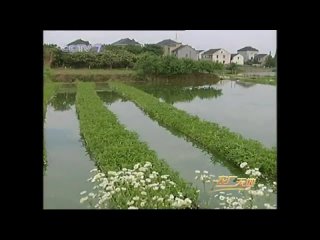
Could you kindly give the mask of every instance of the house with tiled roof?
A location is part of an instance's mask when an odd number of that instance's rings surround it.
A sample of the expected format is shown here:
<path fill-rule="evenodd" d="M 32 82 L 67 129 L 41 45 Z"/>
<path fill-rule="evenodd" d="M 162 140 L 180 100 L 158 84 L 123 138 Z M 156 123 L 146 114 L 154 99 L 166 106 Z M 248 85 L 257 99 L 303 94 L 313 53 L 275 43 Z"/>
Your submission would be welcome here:
<path fill-rule="evenodd" d="M 219 48 L 215 49 L 211 49 L 207 51 L 202 54 L 202 60 L 208 60 L 225 64 L 229 64 L 230 63 L 231 55 L 228 51 L 222 48 Z"/>
<path fill-rule="evenodd" d="M 262 65 L 264 65 L 266 63 L 266 59 L 267 60 L 269 55 L 267 54 L 258 54 L 254 56 L 254 60 L 258 63 Z"/>
<path fill-rule="evenodd" d="M 195 49 L 188 45 L 181 45 L 176 48 L 172 50 L 171 54 L 175 56 L 180 59 L 183 58 L 195 60 L 198 60 L 198 53 Z"/>
<path fill-rule="evenodd" d="M 164 55 L 171 55 L 173 50 L 177 48 L 183 44 L 178 42 L 177 42 L 170 39 L 166 39 L 162 41 L 161 41 L 155 44 L 161 46 L 162 46 L 164 50 Z"/>
<path fill-rule="evenodd" d="M 77 52 L 90 51 L 88 50 L 92 47 L 91 46 L 89 42 L 90 41 L 85 41 L 81 39 L 78 39 L 74 41 L 69 43 L 64 49 L 64 51 L 70 52 L 72 53 Z"/>
<path fill-rule="evenodd" d="M 126 45 L 141 45 L 141 44 L 133 39 L 126 38 L 124 39 L 120 39 L 120 40 L 113 43 L 111 45 L 125 46 Z"/>
<path fill-rule="evenodd" d="M 254 60 L 254 56 L 258 54 L 259 52 L 259 50 L 254 48 L 250 46 L 245 46 L 247 47 L 242 48 L 237 51 L 237 53 L 241 54 L 243 56 L 244 60 L 245 63 L 250 60 Z"/>

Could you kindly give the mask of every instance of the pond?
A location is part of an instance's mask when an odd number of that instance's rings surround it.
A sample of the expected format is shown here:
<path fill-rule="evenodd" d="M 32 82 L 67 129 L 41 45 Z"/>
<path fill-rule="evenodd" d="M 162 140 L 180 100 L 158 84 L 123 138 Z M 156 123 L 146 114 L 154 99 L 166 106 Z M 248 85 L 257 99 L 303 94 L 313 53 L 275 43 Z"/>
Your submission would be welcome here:
<path fill-rule="evenodd" d="M 276 100 L 276 86 L 257 84 L 243 84 L 239 82 L 228 80 L 222 80 L 215 84 L 207 84 L 200 86 L 192 86 L 188 85 L 182 86 L 177 86 L 174 82 L 172 85 L 155 83 L 154 85 L 150 84 L 145 85 L 140 83 L 132 84 L 135 86 L 171 104 L 174 106 L 191 114 L 196 115 L 205 120 L 214 122 L 229 128 L 232 131 L 239 133 L 245 137 L 260 141 L 267 147 L 276 147 L 277 142 L 276 123 L 276 113 L 277 109 Z"/>

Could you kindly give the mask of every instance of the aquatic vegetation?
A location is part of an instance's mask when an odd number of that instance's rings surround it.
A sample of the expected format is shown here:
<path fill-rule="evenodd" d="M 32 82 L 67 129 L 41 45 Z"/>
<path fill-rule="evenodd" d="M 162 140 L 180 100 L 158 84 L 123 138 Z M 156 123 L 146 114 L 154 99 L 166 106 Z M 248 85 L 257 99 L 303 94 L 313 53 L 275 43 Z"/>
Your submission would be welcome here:
<path fill-rule="evenodd" d="M 131 100 L 139 107 L 151 117 L 160 123 L 169 127 L 173 128 L 182 133 L 189 139 L 197 143 L 209 152 L 216 155 L 237 166 L 243 162 L 247 162 L 251 167 L 260 169 L 263 177 L 276 178 L 276 150 L 264 147 L 260 142 L 250 139 L 246 139 L 239 134 L 232 132 L 227 128 L 219 125 L 215 123 L 202 120 L 199 117 L 190 115 L 184 111 L 177 109 L 171 105 L 164 102 L 161 102 L 156 98 L 136 88 L 117 82 L 110 82 L 109 84 L 112 89 L 123 96 L 123 97 Z"/>
<path fill-rule="evenodd" d="M 150 162 L 145 162 L 144 165 L 139 163 L 134 165 L 133 169 L 123 168 L 119 171 L 110 171 L 103 173 L 97 169 L 90 170 L 95 174 L 87 180 L 95 184 L 92 192 L 88 193 L 85 191 L 81 192 L 82 198 L 80 199 L 80 203 L 89 203 L 93 208 L 100 209 L 114 208 L 117 209 L 163 209 L 192 208 L 196 205 L 188 197 L 184 197 L 183 193 L 178 191 L 176 187 L 176 183 L 172 181 L 169 175 L 161 175 L 156 171 L 154 171 Z"/>
<path fill-rule="evenodd" d="M 115 115 L 105 107 L 103 103 L 95 91 L 95 87 L 93 83 L 89 83 L 77 82 L 76 108 L 80 122 L 80 131 L 83 137 L 87 149 L 91 156 L 95 160 L 100 171 L 108 177 L 109 171 L 123 171 L 124 168 L 131 169 L 137 164 L 148 161 L 152 164 L 152 169 L 160 175 L 168 175 L 176 185 L 174 189 L 167 187 L 165 193 L 174 195 L 177 191 L 185 194 L 185 197 L 190 199 L 193 203 L 197 202 L 197 194 L 195 189 L 181 178 L 178 173 L 171 169 L 164 160 L 158 158 L 155 152 L 149 149 L 146 143 L 140 142 L 137 134 L 133 132 L 126 130 L 124 126 L 119 123 Z M 130 191 L 126 191 L 119 195 L 114 195 L 108 202 L 113 206 L 118 206 L 117 202 L 121 202 L 120 206 L 132 196 Z M 140 179 L 147 181 L 147 179 Z"/>

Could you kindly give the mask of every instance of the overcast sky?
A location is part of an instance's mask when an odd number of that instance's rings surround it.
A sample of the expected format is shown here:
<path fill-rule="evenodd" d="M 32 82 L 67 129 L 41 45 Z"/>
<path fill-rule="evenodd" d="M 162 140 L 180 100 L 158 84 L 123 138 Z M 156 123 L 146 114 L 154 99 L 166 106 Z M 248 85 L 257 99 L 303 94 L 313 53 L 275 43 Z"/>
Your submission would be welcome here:
<path fill-rule="evenodd" d="M 160 42 L 165 39 L 169 39 L 176 40 L 176 32 L 177 34 L 177 41 L 184 44 L 188 44 L 198 50 L 207 50 L 213 48 L 223 48 L 232 53 L 235 53 L 239 49 L 246 46 L 251 46 L 258 49 L 260 53 L 267 53 L 271 52 L 273 56 L 275 54 L 276 46 L 276 30 L 188 30 L 186 31 L 44 31 L 44 43 L 56 44 L 61 47 L 62 47 L 75 40 L 80 38 L 90 42 L 90 44 L 100 43 L 105 44 L 110 44 L 123 38 L 133 38 L 140 43 L 144 44 Z"/>

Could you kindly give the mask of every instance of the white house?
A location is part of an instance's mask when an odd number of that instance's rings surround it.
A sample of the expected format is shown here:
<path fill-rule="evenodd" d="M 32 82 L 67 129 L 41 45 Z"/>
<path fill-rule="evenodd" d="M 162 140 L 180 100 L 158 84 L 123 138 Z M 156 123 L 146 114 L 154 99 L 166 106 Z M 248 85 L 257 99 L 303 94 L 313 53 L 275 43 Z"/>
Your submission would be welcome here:
<path fill-rule="evenodd" d="M 86 51 L 87 53 L 91 47 L 90 43 L 88 42 L 90 41 L 84 41 L 81 39 L 77 39 L 79 40 L 76 40 L 68 44 L 67 45 L 65 48 L 68 52 L 81 52 Z"/>
<path fill-rule="evenodd" d="M 202 55 L 204 52 L 204 50 L 197 50 L 198 54 L 198 60 L 202 59 Z"/>
<path fill-rule="evenodd" d="M 247 46 L 243 48 L 238 50 L 237 53 L 241 54 L 244 58 L 244 62 L 246 62 L 250 60 L 254 60 L 254 56 L 260 52 L 256 49 L 250 46 Z"/>
<path fill-rule="evenodd" d="M 231 54 L 231 63 L 234 63 L 239 65 L 243 65 L 244 63 L 244 58 L 241 54 L 237 53 L 235 54 Z"/>
<path fill-rule="evenodd" d="M 266 62 L 267 59 L 269 55 L 267 54 L 257 54 L 256 56 L 255 54 L 254 60 L 256 61 L 263 66 Z"/>
<path fill-rule="evenodd" d="M 229 52 L 224 49 L 220 48 L 216 49 L 211 49 L 207 51 L 202 54 L 202 60 L 209 60 L 225 64 L 229 64 L 230 63 L 231 55 Z"/>
<path fill-rule="evenodd" d="M 194 60 L 198 60 L 198 53 L 195 49 L 188 45 L 182 45 L 172 50 L 171 53 L 173 55 L 180 59 L 183 58 L 191 59 Z"/>

